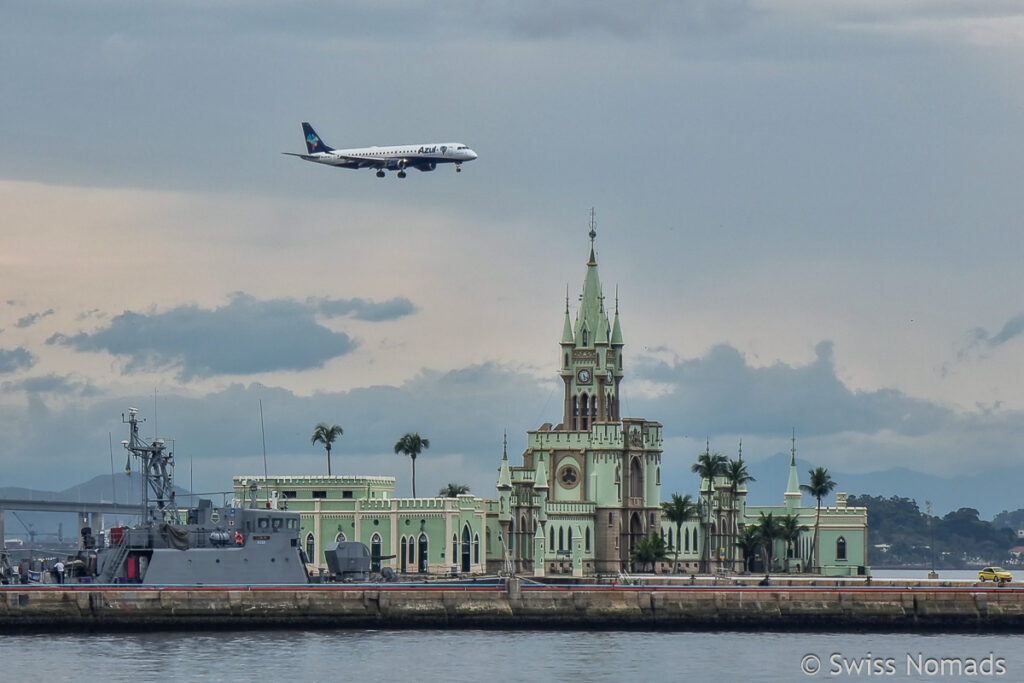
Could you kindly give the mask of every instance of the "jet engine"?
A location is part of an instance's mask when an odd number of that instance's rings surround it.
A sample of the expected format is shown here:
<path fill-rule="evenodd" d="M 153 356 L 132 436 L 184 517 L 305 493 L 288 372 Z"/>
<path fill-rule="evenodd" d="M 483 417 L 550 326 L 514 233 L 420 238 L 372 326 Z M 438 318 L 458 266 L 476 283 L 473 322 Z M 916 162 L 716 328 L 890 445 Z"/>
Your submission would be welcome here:
<path fill-rule="evenodd" d="M 424 172 L 431 171 L 435 170 L 437 163 L 432 161 L 428 161 L 418 165 L 419 170 Z"/>
<path fill-rule="evenodd" d="M 401 170 L 405 168 L 408 163 L 408 159 L 389 159 L 386 163 L 385 168 L 392 171 L 397 170 Z"/>

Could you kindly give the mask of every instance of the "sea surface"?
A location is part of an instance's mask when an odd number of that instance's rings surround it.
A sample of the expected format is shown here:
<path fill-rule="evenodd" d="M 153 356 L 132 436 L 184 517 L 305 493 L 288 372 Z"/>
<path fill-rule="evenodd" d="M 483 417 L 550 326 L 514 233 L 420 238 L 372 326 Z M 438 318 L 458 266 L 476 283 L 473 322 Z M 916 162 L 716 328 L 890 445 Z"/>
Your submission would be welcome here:
<path fill-rule="evenodd" d="M 0 636 L 0 681 L 133 681 L 322 681 L 334 683 L 386 681 L 516 681 L 540 682 L 666 681 L 771 682 L 874 679 L 905 681 L 967 680 L 1024 681 L 1024 653 L 1019 635 L 864 633 L 666 632 L 623 632 L 432 630 L 386 631 L 362 630 L 291 631 Z"/>

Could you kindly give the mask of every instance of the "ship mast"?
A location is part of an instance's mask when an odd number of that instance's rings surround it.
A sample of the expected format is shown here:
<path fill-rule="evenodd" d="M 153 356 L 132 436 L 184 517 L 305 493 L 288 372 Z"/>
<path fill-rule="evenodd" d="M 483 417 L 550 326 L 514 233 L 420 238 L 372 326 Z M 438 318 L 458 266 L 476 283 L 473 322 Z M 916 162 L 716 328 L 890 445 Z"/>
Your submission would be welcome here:
<path fill-rule="evenodd" d="M 138 408 L 129 408 L 127 420 L 122 413 L 122 421 L 130 426 L 130 440 L 122 441 L 122 445 L 133 456 L 139 460 L 141 466 L 143 506 L 146 510 L 146 524 L 177 523 L 178 519 L 173 486 L 173 452 L 165 452 L 166 446 L 164 440 L 156 439 L 150 444 L 139 436 L 139 422 L 137 418 Z M 155 505 L 151 505 L 150 493 Z"/>

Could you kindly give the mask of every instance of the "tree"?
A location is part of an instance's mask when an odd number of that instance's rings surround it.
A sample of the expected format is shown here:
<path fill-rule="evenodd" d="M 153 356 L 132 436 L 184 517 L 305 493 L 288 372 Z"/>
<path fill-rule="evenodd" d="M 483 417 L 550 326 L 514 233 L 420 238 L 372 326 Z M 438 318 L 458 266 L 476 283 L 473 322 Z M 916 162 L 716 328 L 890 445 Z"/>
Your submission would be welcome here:
<path fill-rule="evenodd" d="M 673 493 L 670 500 L 661 503 L 663 518 L 674 524 L 676 528 L 675 557 L 675 562 L 678 563 L 678 557 L 680 549 L 682 545 L 681 532 L 682 525 L 695 517 L 696 511 L 695 506 L 689 493 L 682 496 L 676 493 Z"/>
<path fill-rule="evenodd" d="M 316 425 L 314 432 L 311 438 L 311 444 L 323 443 L 327 454 L 328 475 L 331 476 L 331 465 L 330 456 L 333 444 L 339 436 L 343 435 L 343 428 L 338 425 L 329 426 L 322 422 Z"/>
<path fill-rule="evenodd" d="M 417 456 L 425 449 L 429 448 L 429 439 L 423 438 L 417 433 L 407 433 L 394 445 L 394 450 L 395 454 L 403 454 L 410 457 L 412 466 L 412 497 L 416 498 L 415 489 L 415 461 Z"/>
<path fill-rule="evenodd" d="M 726 458 L 718 453 L 711 453 L 707 450 L 698 457 L 698 461 L 690 469 L 702 479 L 706 479 L 708 484 L 706 508 L 707 518 L 706 523 L 701 519 L 701 523 L 705 525 L 705 538 L 704 551 L 702 555 L 702 572 L 708 573 L 710 569 L 710 561 L 712 518 L 712 508 L 711 504 L 714 488 L 714 479 L 724 473 Z"/>
<path fill-rule="evenodd" d="M 761 543 L 759 531 L 756 524 L 745 526 L 740 534 L 739 534 L 735 544 L 742 552 L 744 561 L 744 571 L 750 571 L 750 561 L 752 559 Z"/>
<path fill-rule="evenodd" d="M 755 481 L 754 477 L 750 475 L 740 454 L 737 460 L 729 460 L 725 467 L 725 475 L 729 483 L 729 487 L 731 499 L 730 504 L 732 511 L 730 525 L 730 535 L 733 541 L 730 545 L 731 548 L 736 548 L 735 541 L 738 530 L 737 520 L 739 512 L 736 501 L 739 488 L 749 482 Z"/>
<path fill-rule="evenodd" d="M 831 478 L 826 468 L 818 467 L 809 471 L 810 479 L 808 484 L 800 484 L 801 491 L 815 497 L 817 502 L 816 519 L 812 547 L 812 555 L 815 571 L 820 572 L 819 534 L 821 499 L 833 490 L 837 484 Z"/>
<path fill-rule="evenodd" d="M 469 485 L 450 482 L 446 486 L 441 488 L 438 495 L 445 498 L 454 498 L 460 495 L 469 493 L 470 489 Z"/>
<path fill-rule="evenodd" d="M 631 556 L 635 563 L 639 563 L 642 571 L 649 565 L 653 567 L 656 562 L 664 560 L 667 555 L 667 551 L 665 541 L 657 533 L 653 533 L 648 537 L 642 537 L 637 540 L 631 553 Z"/>
<path fill-rule="evenodd" d="M 756 525 L 758 537 L 764 550 L 765 564 L 765 573 L 770 572 L 773 565 L 774 549 L 774 544 L 775 540 L 781 537 L 782 530 L 778 519 L 774 518 L 773 513 L 767 513 L 761 512 L 760 517 Z"/>
<path fill-rule="evenodd" d="M 796 555 L 795 551 L 791 553 L 791 549 L 795 549 L 801 533 L 807 530 L 807 526 L 800 524 L 798 515 L 787 514 L 779 519 L 780 537 L 786 544 L 785 571 L 789 573 L 789 562 L 791 555 Z"/>

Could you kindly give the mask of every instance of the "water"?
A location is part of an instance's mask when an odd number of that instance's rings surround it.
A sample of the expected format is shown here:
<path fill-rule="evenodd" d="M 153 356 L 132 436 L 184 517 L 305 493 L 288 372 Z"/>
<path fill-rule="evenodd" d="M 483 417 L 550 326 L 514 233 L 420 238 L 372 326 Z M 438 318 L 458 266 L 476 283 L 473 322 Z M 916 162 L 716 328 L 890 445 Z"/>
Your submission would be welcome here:
<path fill-rule="evenodd" d="M 365 683 L 384 680 L 439 681 L 557 681 L 604 682 L 665 680 L 781 682 L 785 681 L 858 679 L 865 676 L 871 661 L 884 679 L 906 681 L 967 680 L 1024 680 L 1024 654 L 1019 647 L 1019 635 L 835 634 L 727 632 L 568 632 L 440 630 L 407 631 L 260 631 L 248 632 L 3 636 L 0 642 L 3 681 L 225 681 L 248 680 L 281 682 L 297 680 Z M 1003 670 L 1002 675 L 957 675 L 954 662 L 969 666 L 971 661 L 991 661 Z M 803 673 L 801 665 L 813 669 L 816 660 L 820 666 L 814 675 Z M 943 677 L 940 658 L 947 658 L 946 673 Z"/>

